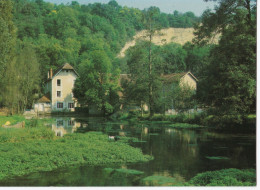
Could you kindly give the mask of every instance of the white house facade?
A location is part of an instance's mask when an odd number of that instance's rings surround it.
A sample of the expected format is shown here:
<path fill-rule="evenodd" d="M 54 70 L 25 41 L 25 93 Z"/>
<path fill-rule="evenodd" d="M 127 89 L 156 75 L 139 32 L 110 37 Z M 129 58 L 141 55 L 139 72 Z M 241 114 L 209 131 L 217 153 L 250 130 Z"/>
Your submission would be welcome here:
<path fill-rule="evenodd" d="M 41 113 L 62 112 L 74 112 L 77 105 L 77 101 L 73 96 L 72 90 L 74 86 L 75 81 L 79 75 L 77 73 L 73 67 L 70 64 L 66 63 L 56 71 L 52 74 L 52 68 L 48 73 L 48 78 L 45 86 L 45 90 L 44 91 L 45 95 L 38 100 L 34 105 L 34 111 L 37 113 Z"/>

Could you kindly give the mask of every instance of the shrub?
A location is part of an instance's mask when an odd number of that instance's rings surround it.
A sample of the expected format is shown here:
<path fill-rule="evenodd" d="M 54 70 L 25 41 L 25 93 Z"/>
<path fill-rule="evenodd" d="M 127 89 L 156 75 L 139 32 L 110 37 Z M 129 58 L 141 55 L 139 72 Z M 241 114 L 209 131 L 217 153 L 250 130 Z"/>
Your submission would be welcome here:
<path fill-rule="evenodd" d="M 135 110 L 130 110 L 128 114 L 128 118 L 130 119 L 133 118 L 137 118 L 140 112 L 141 111 Z"/>
<path fill-rule="evenodd" d="M 256 171 L 253 169 L 242 170 L 236 169 L 231 169 L 224 169 L 216 171 L 210 171 L 198 174 L 190 180 L 188 184 L 190 185 L 201 186 L 255 186 L 256 184 Z"/>
<path fill-rule="evenodd" d="M 196 124 L 180 123 L 177 123 L 170 125 L 170 127 L 175 128 L 188 128 L 186 129 L 191 128 L 202 128 L 205 126 L 201 126 Z"/>

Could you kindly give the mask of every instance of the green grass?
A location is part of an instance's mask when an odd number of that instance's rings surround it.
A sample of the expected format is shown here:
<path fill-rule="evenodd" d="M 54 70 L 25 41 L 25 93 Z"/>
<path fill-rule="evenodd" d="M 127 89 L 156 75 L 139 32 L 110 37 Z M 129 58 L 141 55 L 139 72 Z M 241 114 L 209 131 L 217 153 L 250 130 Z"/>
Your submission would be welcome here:
<path fill-rule="evenodd" d="M 214 156 L 206 156 L 207 159 L 214 160 L 228 160 L 229 158 L 228 157 Z"/>
<path fill-rule="evenodd" d="M 204 126 L 199 125 L 195 124 L 181 123 L 174 123 L 176 124 L 171 124 L 170 127 L 175 128 L 190 128 L 188 129 L 195 128 L 203 128 Z"/>
<path fill-rule="evenodd" d="M 224 169 L 216 171 L 210 171 L 198 174 L 189 181 L 187 185 L 194 186 L 255 186 L 256 184 L 256 171 L 253 169 L 242 170 L 236 169 L 231 169 L 233 168 L 229 169 Z"/>
<path fill-rule="evenodd" d="M 25 121 L 25 118 L 23 116 L 17 115 L 13 115 L 15 116 L 0 116 L 0 126 L 4 125 L 8 120 L 11 124 L 11 125 L 14 124 L 19 123 L 17 122 Z"/>
<path fill-rule="evenodd" d="M 151 186 L 184 186 L 183 181 L 177 179 L 172 177 L 160 176 L 150 176 L 143 178 L 141 181 L 142 185 Z"/>
<path fill-rule="evenodd" d="M 248 118 L 251 119 L 256 119 L 256 114 L 252 114 L 248 115 Z"/>
<path fill-rule="evenodd" d="M 125 169 L 121 168 L 119 169 L 114 170 L 117 172 L 123 173 L 121 174 L 132 175 L 141 175 L 145 173 L 142 171 L 130 169 Z"/>
<path fill-rule="evenodd" d="M 7 177 L 24 175 L 32 172 L 43 171 L 49 171 L 58 168 L 71 166 L 80 164 L 99 165 L 117 163 L 123 163 L 144 162 L 153 159 L 151 156 L 143 155 L 140 149 L 132 147 L 126 143 L 121 141 L 113 142 L 109 141 L 106 135 L 101 133 L 93 132 L 82 134 L 81 133 L 65 135 L 63 138 L 55 137 L 50 128 L 45 127 L 34 127 L 36 128 L 14 129 L 1 129 L 0 134 L 1 138 L 0 143 L 0 180 Z"/>
<path fill-rule="evenodd" d="M 50 122 L 53 120 L 51 119 L 38 119 L 26 120 L 21 116 L 11 116 L 13 117 L 8 117 L 2 118 L 2 122 L 6 120 L 11 121 L 15 123 L 20 120 L 21 121 L 22 119 L 25 120 L 25 128 L 4 128 L 0 127 L 0 143 L 11 142 L 25 142 L 33 140 L 47 139 L 51 139 L 50 140 L 55 138 L 55 135 L 51 129 L 46 127 L 45 124 L 46 122 Z"/>

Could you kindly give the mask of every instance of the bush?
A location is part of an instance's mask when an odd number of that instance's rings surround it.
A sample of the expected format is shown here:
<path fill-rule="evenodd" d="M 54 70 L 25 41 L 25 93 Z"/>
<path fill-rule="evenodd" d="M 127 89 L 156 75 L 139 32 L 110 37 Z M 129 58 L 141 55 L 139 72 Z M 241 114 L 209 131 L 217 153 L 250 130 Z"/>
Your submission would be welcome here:
<path fill-rule="evenodd" d="M 188 185 L 203 186 L 255 186 L 256 184 L 256 171 L 253 169 L 242 170 L 236 169 L 221 169 L 223 170 L 214 171 L 210 171 L 198 174 L 194 177 L 188 182 Z"/>
<path fill-rule="evenodd" d="M 87 107 L 75 107 L 75 112 L 78 113 L 83 113 L 88 114 L 89 112 L 89 108 Z"/>
<path fill-rule="evenodd" d="M 135 118 L 137 118 L 140 112 L 141 111 L 134 110 L 130 110 L 128 114 L 128 118 L 130 119 Z"/>

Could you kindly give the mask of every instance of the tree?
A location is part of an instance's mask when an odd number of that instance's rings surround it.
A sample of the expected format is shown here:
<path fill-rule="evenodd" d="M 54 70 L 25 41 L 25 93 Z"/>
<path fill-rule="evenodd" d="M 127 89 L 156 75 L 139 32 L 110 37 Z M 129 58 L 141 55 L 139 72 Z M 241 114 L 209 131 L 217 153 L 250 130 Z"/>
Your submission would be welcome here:
<path fill-rule="evenodd" d="M 215 8 L 215 12 L 211 12 L 210 8 L 209 10 L 204 11 L 201 22 L 199 22 L 194 26 L 195 30 L 194 34 L 195 34 L 196 38 L 194 38 L 194 42 L 199 45 L 210 43 L 217 34 L 221 34 L 231 25 L 237 24 L 234 19 L 237 15 L 239 11 L 243 10 L 245 17 L 243 21 L 245 25 L 249 26 L 251 35 L 255 35 L 256 7 L 256 0 L 203 0 L 207 2 L 210 1 L 218 1 L 219 5 Z"/>
<path fill-rule="evenodd" d="M 195 76 L 199 77 L 203 77 L 204 69 L 208 64 L 208 59 L 210 50 L 214 45 L 199 46 L 191 43 L 192 42 L 186 42 L 188 43 L 184 44 L 183 48 L 186 52 L 185 62 L 186 64 L 186 70 L 191 71 Z"/>
<path fill-rule="evenodd" d="M 147 36 L 149 37 L 148 46 L 148 53 L 149 51 L 147 63 L 148 71 L 148 82 L 149 94 L 148 101 L 149 105 L 150 117 L 154 115 L 155 110 L 154 109 L 154 97 L 153 92 L 155 91 L 154 88 L 155 88 L 154 83 L 156 75 L 155 74 L 153 71 L 152 54 L 152 39 L 156 31 L 157 29 L 158 31 L 158 27 L 154 26 L 155 24 L 154 20 L 156 17 L 160 12 L 159 8 L 154 7 L 150 7 L 147 11 L 144 12 L 144 21 L 147 31 Z"/>
<path fill-rule="evenodd" d="M 19 53 L 17 60 L 17 73 L 19 81 L 18 82 L 19 86 L 18 99 L 19 101 L 17 107 L 18 105 L 18 112 L 22 112 L 27 108 L 31 108 L 36 98 L 38 98 L 37 94 L 39 94 L 40 90 L 40 66 L 36 56 L 36 54 L 31 44 L 25 42 L 21 44 L 22 48 Z"/>
<path fill-rule="evenodd" d="M 162 58 L 162 64 L 160 65 L 162 68 L 164 74 L 176 73 L 181 72 L 185 72 L 187 69 L 187 64 L 189 63 L 186 63 L 187 52 L 183 48 L 182 46 L 178 44 L 171 43 L 169 44 L 164 45 L 157 51 L 160 51 L 159 57 L 160 55 Z"/>
<path fill-rule="evenodd" d="M 12 4 L 10 0 L 0 0 L 0 88 L 1 86 L 0 95 L 0 101 L 2 105 L 3 103 L 8 96 L 7 97 L 6 92 L 4 89 L 10 88 L 4 79 L 8 78 L 8 67 L 14 64 L 15 62 L 14 58 L 15 56 L 16 31 L 13 21 L 12 8 Z"/>
<path fill-rule="evenodd" d="M 219 1 L 219 5 L 214 13 L 206 11 L 202 18 L 203 24 L 196 29 L 196 43 L 205 44 L 215 31 L 221 31 L 221 37 L 218 45 L 213 48 L 210 53 L 210 61 L 207 72 L 207 76 L 202 81 L 200 85 L 199 96 L 202 102 L 215 108 L 217 115 L 245 115 L 251 112 L 255 112 L 256 92 L 256 36 L 255 4 L 251 5 L 249 0 L 244 1 L 238 0 L 224 0 Z M 214 23 L 209 22 L 216 19 Z M 237 120 L 237 122 L 242 122 L 242 120 Z"/>
<path fill-rule="evenodd" d="M 195 107 L 196 103 L 196 99 L 194 98 L 196 91 L 188 86 L 186 85 L 181 86 L 177 83 L 172 85 L 172 89 L 168 95 L 168 99 L 172 100 L 172 102 L 174 109 L 181 113 L 189 110 Z"/>
<path fill-rule="evenodd" d="M 79 67 L 80 77 L 76 80 L 74 89 L 73 90 L 74 96 L 78 99 L 81 104 L 90 106 L 95 105 L 98 109 L 102 111 L 104 115 L 111 114 L 115 109 L 116 104 L 118 104 L 118 97 L 117 93 L 119 90 L 118 84 L 118 80 L 119 72 L 117 71 L 111 74 L 111 62 L 105 52 L 101 50 L 96 50 L 91 52 L 88 59 L 83 60 Z"/>

